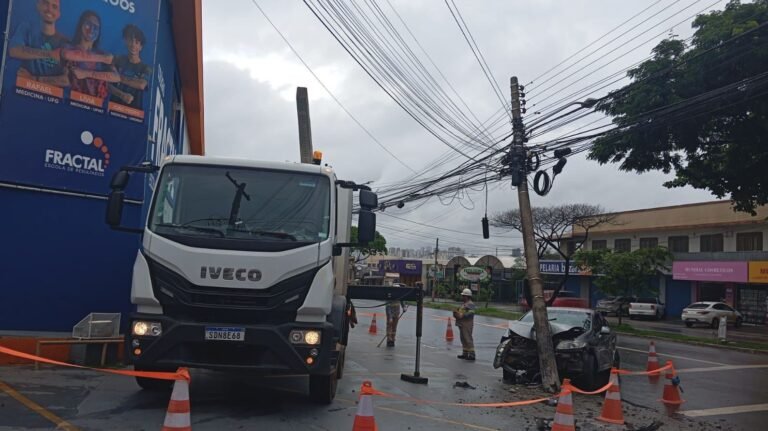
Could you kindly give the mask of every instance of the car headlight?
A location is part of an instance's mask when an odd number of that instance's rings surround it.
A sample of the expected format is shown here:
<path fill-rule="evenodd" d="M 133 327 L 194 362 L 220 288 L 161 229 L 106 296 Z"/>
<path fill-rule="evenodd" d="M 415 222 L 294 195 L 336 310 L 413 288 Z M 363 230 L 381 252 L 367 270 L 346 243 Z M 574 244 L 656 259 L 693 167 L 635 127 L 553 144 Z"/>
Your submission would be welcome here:
<path fill-rule="evenodd" d="M 566 340 L 559 342 L 555 350 L 577 350 L 586 347 L 586 342 L 582 341 L 574 340 Z"/>
<path fill-rule="evenodd" d="M 140 336 L 160 336 L 162 333 L 162 326 L 160 322 L 135 321 L 132 327 L 132 331 L 133 335 Z"/>
<path fill-rule="evenodd" d="M 292 344 L 300 344 L 315 345 L 319 345 L 321 341 L 321 332 L 317 330 L 292 330 L 289 335 L 289 339 Z"/>

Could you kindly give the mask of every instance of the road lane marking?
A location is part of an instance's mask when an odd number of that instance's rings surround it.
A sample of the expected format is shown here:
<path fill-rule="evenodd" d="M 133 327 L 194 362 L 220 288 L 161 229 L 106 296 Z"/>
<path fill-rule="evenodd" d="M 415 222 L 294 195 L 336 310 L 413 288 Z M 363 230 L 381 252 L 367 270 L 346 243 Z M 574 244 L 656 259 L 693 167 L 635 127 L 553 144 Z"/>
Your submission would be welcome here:
<path fill-rule="evenodd" d="M 497 431 L 497 428 L 490 428 L 452 420 L 443 418 L 439 418 L 420 414 L 394 408 L 377 405 L 374 410 L 381 410 L 415 417 L 432 421 L 440 422 L 472 429 L 483 431 Z M 356 404 L 356 402 L 354 401 L 338 397 L 334 399 L 351 404 Z"/>
<path fill-rule="evenodd" d="M 29 409 L 45 418 L 56 425 L 56 430 L 60 429 L 66 431 L 79 431 L 78 428 L 67 422 L 20 393 L 0 380 L 0 390 L 7 394 Z"/>
<path fill-rule="evenodd" d="M 661 357 L 666 357 L 698 362 L 721 366 L 728 366 L 729 364 L 703 360 L 697 359 L 676 355 L 661 353 L 657 353 Z M 617 349 L 640 353 L 648 355 L 648 352 L 646 351 L 624 347 L 617 347 Z"/>
<path fill-rule="evenodd" d="M 733 414 L 757 412 L 768 411 L 768 404 L 755 404 L 751 405 L 746 405 L 726 407 L 706 409 L 682 411 L 680 413 L 689 417 L 701 417 Z"/>
<path fill-rule="evenodd" d="M 731 365 L 712 367 L 694 368 L 680 369 L 676 369 L 676 373 L 687 373 L 706 372 L 727 371 L 734 370 L 751 369 L 755 369 L 768 368 L 768 363 L 763 365 Z"/>

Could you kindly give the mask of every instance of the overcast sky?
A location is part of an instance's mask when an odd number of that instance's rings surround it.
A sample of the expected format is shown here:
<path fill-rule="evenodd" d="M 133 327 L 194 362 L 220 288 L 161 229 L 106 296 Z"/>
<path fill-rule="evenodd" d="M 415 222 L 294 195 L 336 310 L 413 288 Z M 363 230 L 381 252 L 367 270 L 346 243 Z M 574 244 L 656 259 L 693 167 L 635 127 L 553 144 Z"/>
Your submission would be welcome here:
<path fill-rule="evenodd" d="M 324 152 L 324 161 L 334 167 L 339 178 L 378 184 L 402 180 L 411 172 L 384 151 L 328 96 L 250 0 L 203 0 L 206 154 L 280 161 L 299 161 L 295 87 L 308 87 L 314 148 Z M 642 10 L 648 10 L 540 80 L 548 78 L 580 59 L 579 63 L 546 84 L 528 86 L 529 111 L 525 121 L 534 121 L 537 101 L 552 95 L 551 101 L 601 79 L 647 57 L 655 43 L 672 33 L 682 39 L 692 34 L 688 17 L 702 10 L 722 8 L 726 1 L 676 0 L 454 0 L 507 99 L 510 76 L 515 75 L 526 84 Z M 302 1 L 257 0 L 266 13 L 335 96 L 384 145 L 417 172 L 450 149 L 427 132 L 381 90 L 320 23 Z M 571 158 L 550 194 L 543 198 L 532 193 L 533 206 L 589 202 L 616 211 L 712 200 L 711 193 L 690 188 L 666 189 L 661 184 L 670 177 L 657 172 L 640 175 L 622 172 L 612 165 L 601 166 L 579 155 Z M 406 205 L 403 209 L 389 208 L 378 218 L 380 230 L 390 246 L 409 247 L 433 246 L 435 237 L 440 237 L 441 247 L 459 246 L 478 254 L 494 253 L 496 247 L 509 248 L 522 245 L 518 234 L 494 232 L 490 240 L 482 240 L 481 222 L 485 209 L 484 191 L 451 202 L 432 200 L 422 206 Z M 443 0 L 389 0 L 451 84 L 481 121 L 493 115 L 501 106 Z M 488 214 L 517 207 L 517 196 L 507 180 L 490 187 Z M 584 67 L 583 71 L 550 90 L 545 87 Z M 396 17 L 385 1 L 378 2 L 395 23 Z M 562 135 L 583 122 L 553 132 L 550 137 Z M 427 227 L 392 218 L 390 214 L 434 227 Z M 411 39 L 407 39 L 426 65 L 427 61 Z M 441 227 L 475 234 L 440 231 Z M 607 43 L 592 56 L 582 59 L 585 55 Z M 498 133 L 510 131 L 507 124 Z M 361 7 L 367 0 L 355 0 Z M 591 96 L 604 95 L 607 89 Z"/>

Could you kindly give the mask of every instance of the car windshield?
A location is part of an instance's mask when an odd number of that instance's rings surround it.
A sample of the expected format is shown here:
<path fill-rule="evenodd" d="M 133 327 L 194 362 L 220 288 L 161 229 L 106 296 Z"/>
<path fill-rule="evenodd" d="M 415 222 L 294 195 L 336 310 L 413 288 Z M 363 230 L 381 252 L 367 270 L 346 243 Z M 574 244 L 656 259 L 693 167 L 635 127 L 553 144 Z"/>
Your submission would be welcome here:
<path fill-rule="evenodd" d="M 639 298 L 634 302 L 641 303 L 656 304 L 657 302 L 656 298 L 651 298 L 645 297 L 647 298 Z"/>
<path fill-rule="evenodd" d="M 699 303 L 696 303 L 692 304 L 685 308 L 692 309 L 705 309 L 709 307 L 709 304 Z"/>
<path fill-rule="evenodd" d="M 579 327 L 588 330 L 591 328 L 592 318 L 591 313 L 577 310 L 570 310 L 548 309 L 547 312 L 549 320 L 558 324 L 573 327 Z M 529 310 L 520 320 L 520 322 L 527 323 L 533 323 L 533 312 Z"/>
<path fill-rule="evenodd" d="M 163 169 L 157 188 L 148 228 L 159 235 L 172 235 L 184 237 L 200 237 L 234 240 L 311 243 L 328 239 L 330 223 L 330 181 L 326 176 L 293 172 L 217 166 L 170 164 Z"/>

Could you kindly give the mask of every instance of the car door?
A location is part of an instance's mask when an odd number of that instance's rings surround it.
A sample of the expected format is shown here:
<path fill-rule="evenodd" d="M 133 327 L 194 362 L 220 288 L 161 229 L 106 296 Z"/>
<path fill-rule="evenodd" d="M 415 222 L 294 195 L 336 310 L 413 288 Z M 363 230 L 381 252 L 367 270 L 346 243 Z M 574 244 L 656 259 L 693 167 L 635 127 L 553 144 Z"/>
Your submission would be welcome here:
<path fill-rule="evenodd" d="M 722 304 L 723 308 L 723 312 L 726 313 L 727 318 L 729 323 L 735 323 L 737 318 L 735 310 L 729 306 L 725 304 Z"/>
<path fill-rule="evenodd" d="M 733 319 L 727 309 L 728 307 L 724 304 L 717 303 L 719 304 L 713 304 L 712 308 L 716 317 L 718 320 L 722 317 L 726 317 L 729 322 Z"/>
<path fill-rule="evenodd" d="M 594 348 L 595 354 L 598 364 L 598 370 L 603 370 L 611 368 L 613 364 L 613 354 L 615 347 L 615 334 L 611 333 L 602 335 L 601 330 L 603 327 L 607 328 L 608 326 L 607 322 L 599 313 L 595 313 L 594 315 L 592 328 L 595 342 L 594 343 Z"/>

